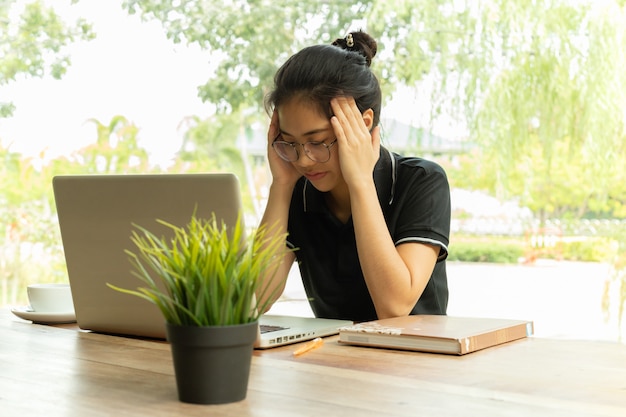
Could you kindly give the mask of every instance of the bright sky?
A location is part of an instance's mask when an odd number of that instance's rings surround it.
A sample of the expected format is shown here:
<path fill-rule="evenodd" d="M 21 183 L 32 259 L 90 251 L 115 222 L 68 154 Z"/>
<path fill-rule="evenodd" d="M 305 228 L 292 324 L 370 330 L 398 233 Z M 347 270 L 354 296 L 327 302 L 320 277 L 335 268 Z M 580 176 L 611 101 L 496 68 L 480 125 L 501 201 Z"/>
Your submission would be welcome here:
<path fill-rule="evenodd" d="M 207 80 L 210 69 L 208 55 L 196 49 L 174 44 L 165 38 L 163 31 L 157 23 L 142 23 L 137 16 L 130 16 L 122 10 L 119 1 L 84 1 L 70 8 L 68 0 L 56 0 L 52 2 L 59 12 L 71 16 L 81 16 L 93 22 L 97 39 L 71 47 L 72 65 L 62 80 L 44 79 L 25 79 L 0 88 L 1 101 L 12 101 L 17 108 L 13 118 L 0 120 L 0 141 L 13 151 L 32 156 L 44 150 L 49 157 L 65 154 L 95 141 L 95 125 L 85 122 L 92 117 L 107 125 L 114 115 L 123 115 L 140 128 L 140 144 L 150 151 L 154 162 L 164 162 L 171 158 L 179 145 L 182 132 L 178 130 L 178 124 L 188 115 L 209 116 L 210 108 L 197 97 L 197 87 Z"/>

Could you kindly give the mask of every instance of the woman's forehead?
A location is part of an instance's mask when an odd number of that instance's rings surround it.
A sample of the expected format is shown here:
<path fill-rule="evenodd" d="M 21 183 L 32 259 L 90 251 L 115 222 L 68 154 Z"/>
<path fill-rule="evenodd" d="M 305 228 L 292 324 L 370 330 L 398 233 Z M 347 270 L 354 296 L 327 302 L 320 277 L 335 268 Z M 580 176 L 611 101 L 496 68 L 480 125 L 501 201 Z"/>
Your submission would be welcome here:
<path fill-rule="evenodd" d="M 305 136 L 332 131 L 332 126 L 327 116 L 320 112 L 317 106 L 304 100 L 290 100 L 277 107 L 279 121 L 279 125 L 281 132 L 294 136 Z"/>

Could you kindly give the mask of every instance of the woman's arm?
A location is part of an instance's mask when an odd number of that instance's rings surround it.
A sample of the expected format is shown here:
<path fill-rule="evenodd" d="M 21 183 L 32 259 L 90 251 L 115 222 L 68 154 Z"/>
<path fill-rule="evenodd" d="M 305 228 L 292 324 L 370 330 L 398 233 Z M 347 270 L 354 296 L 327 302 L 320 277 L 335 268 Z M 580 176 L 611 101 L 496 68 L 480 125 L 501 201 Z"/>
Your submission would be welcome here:
<path fill-rule="evenodd" d="M 257 296 L 260 305 L 267 303 L 267 310 L 278 299 L 284 290 L 287 278 L 295 257 L 292 251 L 285 250 L 281 256 L 283 258 L 276 263 L 276 267 L 268 270 L 261 278 L 261 282 Z M 287 233 L 287 222 L 291 197 L 291 192 L 285 188 L 273 184 L 270 188 L 268 201 L 265 212 L 261 221 L 260 225 L 264 225 L 276 235 Z"/>
<path fill-rule="evenodd" d="M 379 155 L 380 147 L 379 127 L 371 127 L 371 109 L 361 113 L 352 98 L 342 98 L 333 99 L 331 103 L 335 115 L 331 120 L 337 136 L 341 168 L 350 193 L 351 211 L 361 269 L 378 317 L 382 318 L 408 315 L 421 295 L 433 271 L 439 250 L 436 246 L 418 243 L 405 243 L 396 247 L 389 233 L 378 199 L 372 173 Z"/>
<path fill-rule="evenodd" d="M 259 226 L 264 225 L 268 230 L 277 235 L 283 235 L 287 233 L 290 202 L 294 187 L 300 175 L 291 165 L 278 157 L 271 147 L 273 140 L 279 134 L 278 113 L 275 111 L 272 117 L 268 131 L 268 137 L 267 154 L 271 172 L 273 178 L 265 211 Z M 261 284 L 257 293 L 257 299 L 260 306 L 267 302 L 268 309 L 280 296 L 284 290 L 288 274 L 295 258 L 294 252 L 286 250 L 282 255 L 283 259 L 276 263 L 276 268 L 267 271 L 261 279 Z"/>
<path fill-rule="evenodd" d="M 406 243 L 395 246 L 388 229 L 372 182 L 372 188 L 364 187 L 351 189 L 352 214 L 358 254 L 364 277 L 378 317 L 383 318 L 408 315 L 416 304 L 431 276 L 436 263 L 439 250 L 438 246 L 418 243 Z"/>

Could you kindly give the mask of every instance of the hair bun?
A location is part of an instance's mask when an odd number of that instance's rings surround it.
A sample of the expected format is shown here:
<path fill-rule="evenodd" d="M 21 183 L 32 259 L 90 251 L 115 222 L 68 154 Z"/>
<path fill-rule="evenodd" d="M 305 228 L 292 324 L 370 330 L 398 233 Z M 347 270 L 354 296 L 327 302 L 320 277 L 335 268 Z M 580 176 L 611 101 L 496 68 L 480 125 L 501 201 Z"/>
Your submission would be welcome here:
<path fill-rule="evenodd" d="M 351 32 L 344 38 L 339 38 L 334 41 L 332 45 L 348 50 L 357 52 L 366 58 L 367 65 L 370 66 L 372 60 L 375 56 L 377 52 L 377 42 L 368 34 L 360 30 L 356 32 Z"/>

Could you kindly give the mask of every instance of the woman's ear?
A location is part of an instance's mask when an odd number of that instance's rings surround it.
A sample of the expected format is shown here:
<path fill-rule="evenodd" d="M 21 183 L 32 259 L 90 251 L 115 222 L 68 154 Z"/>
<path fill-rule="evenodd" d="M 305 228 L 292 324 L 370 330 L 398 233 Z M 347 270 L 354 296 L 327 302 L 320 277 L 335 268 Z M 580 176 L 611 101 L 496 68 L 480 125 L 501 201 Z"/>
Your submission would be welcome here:
<path fill-rule="evenodd" d="M 362 113 L 362 115 L 363 119 L 368 130 L 369 131 L 371 131 L 374 126 L 373 123 L 374 117 L 374 113 L 372 109 L 371 108 L 366 110 Z"/>

